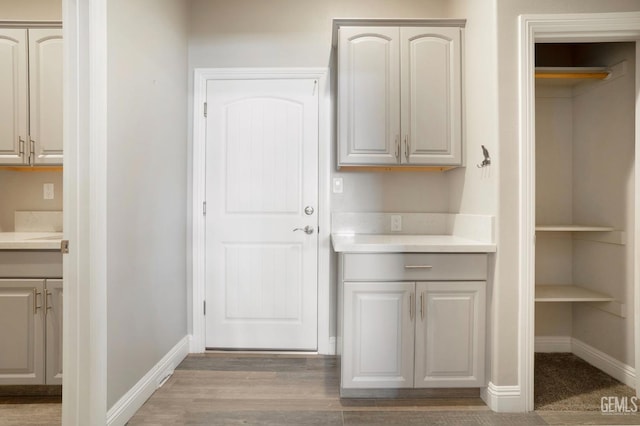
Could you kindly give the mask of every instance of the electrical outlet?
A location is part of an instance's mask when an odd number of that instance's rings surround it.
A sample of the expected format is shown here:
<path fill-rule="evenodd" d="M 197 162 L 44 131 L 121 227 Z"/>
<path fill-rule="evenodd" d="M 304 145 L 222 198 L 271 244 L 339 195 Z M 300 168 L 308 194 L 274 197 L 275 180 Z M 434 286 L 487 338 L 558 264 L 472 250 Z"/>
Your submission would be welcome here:
<path fill-rule="evenodd" d="M 391 231 L 398 232 L 402 231 L 402 216 L 400 215 L 391 215 Z"/>
<path fill-rule="evenodd" d="M 46 200 L 50 200 L 54 199 L 54 184 L 52 183 L 45 183 L 43 186 L 43 198 Z"/>
<path fill-rule="evenodd" d="M 343 179 L 340 177 L 335 177 L 337 178 L 333 178 L 333 193 L 343 193 Z"/>

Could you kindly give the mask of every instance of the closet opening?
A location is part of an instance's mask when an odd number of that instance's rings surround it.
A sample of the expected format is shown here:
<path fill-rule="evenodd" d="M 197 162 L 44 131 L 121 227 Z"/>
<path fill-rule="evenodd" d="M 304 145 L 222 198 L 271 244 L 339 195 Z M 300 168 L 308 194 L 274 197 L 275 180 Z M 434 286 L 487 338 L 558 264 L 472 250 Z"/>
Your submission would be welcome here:
<path fill-rule="evenodd" d="M 608 42 L 604 43 L 535 43 L 535 212 L 536 226 L 535 255 L 535 323 L 534 406 L 535 410 L 601 411 L 602 397 L 635 397 L 634 287 L 635 171 L 635 79 L 636 47 L 634 42 Z"/>

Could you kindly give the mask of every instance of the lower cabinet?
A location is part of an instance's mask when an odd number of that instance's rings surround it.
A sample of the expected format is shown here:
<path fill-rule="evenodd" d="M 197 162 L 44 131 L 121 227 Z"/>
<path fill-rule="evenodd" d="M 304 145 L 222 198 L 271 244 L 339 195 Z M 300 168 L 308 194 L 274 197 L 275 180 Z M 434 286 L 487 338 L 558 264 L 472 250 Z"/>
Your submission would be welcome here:
<path fill-rule="evenodd" d="M 367 277 L 371 280 L 349 281 L 342 279 L 341 324 L 341 388 L 348 389 L 482 387 L 486 385 L 484 374 L 485 353 L 486 269 L 478 259 L 472 259 L 479 267 L 460 267 L 468 275 L 476 278 L 470 280 L 443 280 L 449 273 L 443 266 L 448 258 L 414 258 L 405 262 L 400 255 L 388 255 L 375 258 L 379 263 L 400 264 L 400 270 L 424 279 L 438 277 L 433 281 L 377 281 L 371 278 L 372 269 L 353 269 L 370 255 L 345 256 L 341 263 L 342 276 Z M 458 255 L 462 266 L 466 255 Z M 460 272 L 451 271 L 452 277 L 459 276 Z"/>
<path fill-rule="evenodd" d="M 56 385 L 62 383 L 62 307 L 63 287 L 61 279 L 0 279 L 0 341 L 2 345 L 0 352 L 0 385 L 38 385 L 47 384 Z"/>

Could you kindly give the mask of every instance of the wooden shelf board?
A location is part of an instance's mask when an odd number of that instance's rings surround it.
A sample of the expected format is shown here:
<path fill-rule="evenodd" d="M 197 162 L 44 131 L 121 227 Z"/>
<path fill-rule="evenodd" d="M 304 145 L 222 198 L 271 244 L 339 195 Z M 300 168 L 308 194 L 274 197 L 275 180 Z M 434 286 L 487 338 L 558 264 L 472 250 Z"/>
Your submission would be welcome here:
<path fill-rule="evenodd" d="M 540 79 L 591 79 L 602 80 L 607 78 L 610 74 L 610 70 L 606 67 L 535 67 L 535 78 Z"/>
<path fill-rule="evenodd" d="M 612 227 L 602 226 L 580 225 L 537 225 L 535 228 L 536 231 L 545 232 L 608 232 L 616 230 Z"/>
<path fill-rule="evenodd" d="M 340 166 L 339 169 L 342 172 L 350 172 L 354 171 L 359 172 L 441 172 L 450 170 L 459 166 L 400 166 L 402 165 L 394 166 L 368 166 L 364 165 L 362 166 Z"/>
<path fill-rule="evenodd" d="M 610 302 L 614 300 L 613 298 L 601 293 L 597 292 L 581 287 L 574 285 L 546 285 L 538 284 L 535 288 L 535 302 Z"/>
<path fill-rule="evenodd" d="M 6 170 L 20 172 L 63 172 L 63 166 L 32 166 L 24 165 L 22 166 L 0 166 L 0 170 Z"/>

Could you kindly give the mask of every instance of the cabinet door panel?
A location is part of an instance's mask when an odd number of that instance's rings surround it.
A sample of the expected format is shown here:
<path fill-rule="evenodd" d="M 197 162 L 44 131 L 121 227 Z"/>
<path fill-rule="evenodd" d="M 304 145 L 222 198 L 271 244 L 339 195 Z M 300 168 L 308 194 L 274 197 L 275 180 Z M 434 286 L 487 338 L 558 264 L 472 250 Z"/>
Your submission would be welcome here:
<path fill-rule="evenodd" d="M 461 75 L 460 52 L 460 28 L 425 27 L 419 28 L 400 28 L 401 40 L 401 73 L 403 153 L 402 163 L 437 165 L 461 165 Z"/>
<path fill-rule="evenodd" d="M 17 385 L 44 384 L 44 313 L 42 308 L 44 284 L 44 280 L 12 280 L 0 279 L 0 385 Z"/>
<path fill-rule="evenodd" d="M 397 164 L 399 154 L 400 118 L 399 47 L 399 29 L 394 27 L 347 27 L 339 29 L 339 56 L 338 60 L 339 78 L 338 114 L 339 160 L 340 165 L 359 164 Z"/>
<path fill-rule="evenodd" d="M 416 354 L 415 379 L 416 387 L 477 387 L 484 386 L 484 335 L 485 313 L 485 282 L 423 282 L 417 284 L 418 321 L 416 323 Z"/>
<path fill-rule="evenodd" d="M 342 362 L 342 388 L 404 388 L 413 386 L 414 325 L 410 313 L 410 306 L 413 302 L 414 283 L 348 283 L 344 283 L 344 328 Z"/>
<path fill-rule="evenodd" d="M 0 164 L 21 164 L 25 162 L 24 149 L 28 135 L 27 64 L 27 29 L 0 29 L 0 94 L 0 153 Z"/>
<path fill-rule="evenodd" d="M 30 108 L 30 136 L 34 144 L 33 149 L 35 158 L 31 160 L 38 164 L 62 164 L 63 152 L 63 145 L 62 128 L 63 124 L 62 107 L 62 77 L 63 45 L 61 29 L 29 29 L 29 78 Z"/>
<path fill-rule="evenodd" d="M 62 384 L 62 326 L 63 294 L 63 281 L 59 279 L 46 279 L 46 344 L 46 384 L 51 385 L 55 385 Z"/>

